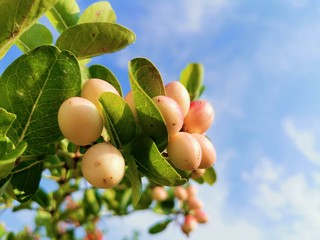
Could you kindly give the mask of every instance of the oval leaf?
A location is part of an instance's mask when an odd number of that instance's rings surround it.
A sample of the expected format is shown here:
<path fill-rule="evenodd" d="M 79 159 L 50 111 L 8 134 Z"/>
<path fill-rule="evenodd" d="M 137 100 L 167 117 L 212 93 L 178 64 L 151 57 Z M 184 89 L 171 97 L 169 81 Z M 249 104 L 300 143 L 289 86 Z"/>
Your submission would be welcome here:
<path fill-rule="evenodd" d="M 0 179 L 0 197 L 2 197 L 2 196 L 6 191 L 7 188 L 10 183 L 10 182 L 12 175 L 13 174 L 9 174 L 7 177 Z"/>
<path fill-rule="evenodd" d="M 173 219 L 168 219 L 166 220 L 155 224 L 149 228 L 149 233 L 152 234 L 156 234 L 165 230 L 169 223 L 172 222 Z"/>
<path fill-rule="evenodd" d="M 168 140 L 168 135 L 165 123 L 163 118 L 159 110 L 153 101 L 150 97 L 142 88 L 139 84 L 139 80 L 135 78 L 140 75 L 136 74 L 137 69 L 132 65 L 131 61 L 129 64 L 129 75 L 130 83 L 133 93 L 135 106 L 136 108 L 139 121 L 142 131 L 153 140 L 156 144 L 160 151 L 162 151 L 166 148 Z"/>
<path fill-rule="evenodd" d="M 121 86 L 118 80 L 112 72 L 107 68 L 101 65 L 91 65 L 88 70 L 88 78 L 98 78 L 106 81 L 112 85 L 114 86 L 121 96 L 123 95 L 122 92 Z"/>
<path fill-rule="evenodd" d="M 187 180 L 182 178 L 177 172 L 168 162 L 165 158 L 163 158 L 157 147 L 153 141 L 148 137 L 143 134 L 138 134 L 135 138 L 130 144 L 128 148 L 130 152 L 136 160 L 136 162 L 139 171 L 149 178 L 149 180 L 157 184 L 168 186 L 175 186 L 184 184 Z"/>
<path fill-rule="evenodd" d="M 53 7 L 57 0 L 11 0 L 9 1 L 0 1 L 0 14 L 1 18 L 0 25 L 0 60 L 9 49 L 30 26 L 34 23 L 47 11 Z"/>
<path fill-rule="evenodd" d="M 192 64 L 188 64 L 186 68 L 181 72 L 180 77 L 180 81 L 187 89 L 189 93 L 191 101 L 192 100 L 194 100 L 198 98 L 202 90 L 203 78 L 204 71 L 203 66 L 202 64 L 194 63 L 190 63 Z"/>
<path fill-rule="evenodd" d="M 202 176 L 204 181 L 210 185 L 212 185 L 216 182 L 217 178 L 216 172 L 215 171 L 213 167 L 209 167 L 211 168 L 207 168 L 204 175 Z"/>
<path fill-rule="evenodd" d="M 128 176 L 130 181 L 132 192 L 132 200 L 133 206 L 136 206 L 138 203 L 141 197 L 141 193 L 142 187 L 141 178 L 140 178 L 137 166 L 135 159 L 130 155 L 132 154 L 126 154 L 126 152 L 123 152 L 124 156 L 125 159 L 128 166 Z"/>
<path fill-rule="evenodd" d="M 103 108 L 103 114 L 106 124 L 106 128 L 109 135 L 114 146 L 117 146 L 117 148 L 121 148 L 124 145 L 130 142 L 134 137 L 136 133 L 136 127 L 134 118 L 130 108 L 123 98 L 111 92 L 105 92 L 100 96 L 99 100 Z"/>
<path fill-rule="evenodd" d="M 14 169 L 13 173 L 14 173 L 11 179 L 11 184 L 13 192 L 17 200 L 22 203 L 26 202 L 32 198 L 36 193 L 38 189 L 41 178 L 41 176 L 43 168 L 43 161 L 39 161 L 39 162 L 30 163 L 22 162 Z"/>
<path fill-rule="evenodd" d="M 152 62 L 145 58 L 135 58 L 130 61 L 130 71 L 133 77 L 138 83 L 143 90 L 147 93 L 150 98 L 152 98 L 159 95 L 166 95 L 164 86 L 162 78 L 158 69 L 154 66 Z"/>
<path fill-rule="evenodd" d="M 80 17 L 79 22 L 80 23 L 99 22 L 106 22 L 115 23 L 116 21 L 116 15 L 109 2 L 103 1 L 101 2 L 97 2 L 91 5 L 86 9 L 85 10 Z"/>
<path fill-rule="evenodd" d="M 68 50 L 74 53 L 79 59 L 88 58 L 104 54 L 113 52 L 118 51 L 124 48 L 135 41 L 135 34 L 130 30 L 118 24 L 110 23 L 97 22 L 95 23 L 87 23 L 79 24 L 69 28 L 61 34 L 57 40 L 56 45 L 62 50 Z"/>
<path fill-rule="evenodd" d="M 50 207 L 50 199 L 48 193 L 47 193 L 41 188 L 39 188 L 33 199 L 36 202 L 43 208 L 47 208 Z"/>
<path fill-rule="evenodd" d="M 64 31 L 71 26 L 75 25 L 78 22 L 80 14 L 80 10 L 76 0 L 58 0 L 56 4 L 48 11 L 46 15 L 51 23 L 59 32 L 63 32 Z"/>
<path fill-rule="evenodd" d="M 36 23 L 33 25 L 26 31 L 22 34 L 16 44 L 18 46 L 20 50 L 24 52 L 28 52 L 40 46 L 52 44 L 53 37 L 49 29 L 43 25 L 39 23 Z"/>
<path fill-rule="evenodd" d="M 53 142 L 59 140 L 62 136 L 59 129 L 57 119 L 57 113 L 60 106 L 65 99 L 78 94 L 81 87 L 81 77 L 80 68 L 77 60 L 70 52 L 60 51 L 55 47 L 51 46 L 43 46 L 23 55 L 17 59 L 6 69 L 1 78 L 0 83 L 0 96 L 2 96 L 0 106 L 17 115 L 17 119 L 13 124 L 8 133 L 8 137 L 16 144 L 24 139 L 27 142 L 29 151 Z"/>
<path fill-rule="evenodd" d="M 0 138 L 1 138 L 5 137 L 8 131 L 16 118 L 16 115 L 6 111 L 5 109 L 1 108 L 0 109 Z M 1 83 L 1 79 L 0 81 Z"/>

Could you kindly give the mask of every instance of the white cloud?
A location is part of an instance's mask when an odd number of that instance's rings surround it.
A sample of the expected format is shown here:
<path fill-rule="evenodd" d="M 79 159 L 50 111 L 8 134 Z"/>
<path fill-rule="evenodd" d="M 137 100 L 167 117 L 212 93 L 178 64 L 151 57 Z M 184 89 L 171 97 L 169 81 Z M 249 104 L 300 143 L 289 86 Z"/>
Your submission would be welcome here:
<path fill-rule="evenodd" d="M 290 138 L 293 142 L 299 151 L 308 159 L 312 162 L 319 165 L 320 163 L 320 153 L 316 148 L 316 136 L 314 132 L 310 129 L 304 130 L 298 129 L 291 119 L 289 118 L 283 120 L 283 127 L 286 133 Z"/>
<path fill-rule="evenodd" d="M 274 229 L 269 230 L 269 234 L 274 235 L 273 239 L 284 239 L 289 240 L 302 239 L 315 240 L 320 238 L 320 231 L 319 233 L 320 224 L 319 220 L 320 216 L 320 192 L 319 187 L 308 182 L 305 174 L 299 173 L 288 175 L 288 172 L 278 171 L 284 167 L 275 165 L 271 160 L 268 160 L 269 170 L 273 168 L 276 175 L 277 182 L 263 175 L 260 176 L 255 173 L 262 170 L 262 166 L 266 164 L 264 159 L 258 163 L 254 170 L 250 173 L 246 172 L 244 175 L 248 184 L 255 185 L 256 187 L 252 194 L 251 201 L 256 210 L 260 212 L 263 220 L 266 216 L 271 221 L 276 224 Z M 260 228 L 263 233 L 265 231 L 262 226 Z M 315 172 L 318 176 L 320 172 Z"/>

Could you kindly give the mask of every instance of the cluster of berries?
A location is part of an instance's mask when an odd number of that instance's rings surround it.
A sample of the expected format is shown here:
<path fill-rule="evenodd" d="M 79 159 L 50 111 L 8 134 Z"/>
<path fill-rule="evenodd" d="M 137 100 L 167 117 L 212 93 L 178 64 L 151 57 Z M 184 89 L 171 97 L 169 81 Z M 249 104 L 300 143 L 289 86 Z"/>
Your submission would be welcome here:
<path fill-rule="evenodd" d="M 194 171 L 200 169 L 205 169 L 210 167 L 216 162 L 216 153 L 215 148 L 211 141 L 204 135 L 213 122 L 215 114 L 213 107 L 208 101 L 198 99 L 198 100 L 191 101 L 188 91 L 182 83 L 178 81 L 172 81 L 165 86 L 166 95 L 157 96 L 152 98 L 154 102 L 160 111 L 165 121 L 169 138 L 167 147 L 167 151 L 170 162 L 179 169 L 187 171 Z M 130 91 L 125 98 L 131 109 L 137 122 L 138 122 L 138 118 L 132 92 Z M 198 173 L 202 173 L 205 171 L 199 170 Z"/>
<path fill-rule="evenodd" d="M 194 185 L 190 185 L 186 186 L 176 186 L 173 193 L 174 197 L 179 201 L 180 205 L 180 209 L 178 213 L 183 215 L 183 219 L 181 223 L 180 222 L 181 229 L 184 234 L 188 235 L 196 228 L 198 224 L 203 224 L 209 222 L 209 217 L 207 213 L 203 209 L 203 203 L 197 196 L 197 190 Z M 164 201 L 168 199 L 169 195 L 165 188 L 162 186 L 157 186 L 152 189 L 152 199 L 160 202 Z"/>

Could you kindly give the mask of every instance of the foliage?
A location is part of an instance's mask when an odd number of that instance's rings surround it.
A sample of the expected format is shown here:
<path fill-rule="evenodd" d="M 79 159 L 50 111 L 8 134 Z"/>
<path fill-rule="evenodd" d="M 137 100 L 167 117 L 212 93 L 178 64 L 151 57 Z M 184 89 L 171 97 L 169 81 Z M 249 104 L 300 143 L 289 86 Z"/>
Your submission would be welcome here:
<path fill-rule="evenodd" d="M 83 227 L 87 234 L 86 239 L 91 239 L 90 235 L 98 237 L 103 233 L 95 227 L 97 222 L 102 216 L 126 215 L 139 210 L 150 209 L 165 216 L 164 220 L 152 226 L 148 231 L 154 234 L 162 231 L 181 214 L 186 215 L 189 211 L 175 199 L 172 193 L 174 186 L 191 184 L 191 173 L 177 169 L 168 162 L 165 150 L 168 142 L 168 136 L 164 120 L 159 110 L 153 102 L 152 97 L 165 94 L 164 84 L 160 73 L 150 60 L 143 58 L 132 59 L 128 64 L 128 82 L 132 89 L 140 124 L 137 125 L 129 107 L 122 97 L 121 85 L 111 70 L 102 65 L 86 65 L 87 61 L 82 60 L 105 54 L 109 54 L 127 47 L 135 41 L 135 34 L 129 29 L 116 22 L 116 15 L 109 2 L 99 2 L 90 6 L 81 14 L 76 0 L 27 0 L 21 1 L 5 0 L 0 2 L 0 13 L 4 17 L 0 24 L 0 59 L 4 56 L 11 46 L 15 44 L 24 52 L 7 67 L 0 78 L 0 186 L 1 208 L 10 208 L 14 211 L 28 209 L 36 211 L 35 229 L 25 229 L 18 234 L 5 232 L 5 226 L 0 224 L 0 237 L 5 236 L 9 239 L 38 239 L 44 232 L 47 237 L 58 239 L 73 239 L 77 227 Z M 57 122 L 57 113 L 62 102 L 71 96 L 79 96 L 83 82 L 92 77 L 103 79 L 113 85 L 121 96 L 106 92 L 100 97 L 107 134 L 101 136 L 97 143 L 107 139 L 123 153 L 127 167 L 125 177 L 119 185 L 111 189 L 101 190 L 84 184 L 80 166 L 82 156 L 90 146 L 79 147 L 64 139 Z M 201 64 L 192 63 L 182 71 L 180 80 L 186 87 L 192 99 L 198 98 L 203 90 L 203 69 Z M 170 195 L 164 202 L 157 202 L 152 199 L 152 188 L 157 185 L 165 186 Z M 215 170 L 211 167 L 196 182 L 212 185 L 216 180 Z M 36 21 L 45 15 L 60 34 L 55 42 L 49 29 Z M 40 180 L 46 176 L 57 184 L 57 188 L 49 189 L 39 188 Z"/>

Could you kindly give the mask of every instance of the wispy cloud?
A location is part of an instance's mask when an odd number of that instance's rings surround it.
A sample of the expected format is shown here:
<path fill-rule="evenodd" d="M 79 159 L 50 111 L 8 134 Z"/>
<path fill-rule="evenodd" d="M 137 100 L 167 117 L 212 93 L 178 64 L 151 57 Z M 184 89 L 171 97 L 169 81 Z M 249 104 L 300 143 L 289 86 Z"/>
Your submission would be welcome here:
<path fill-rule="evenodd" d="M 312 162 L 319 165 L 320 163 L 320 153 L 316 148 L 316 136 L 312 129 L 299 129 L 290 118 L 287 118 L 283 120 L 283 127 L 285 131 L 288 136 L 293 142 L 298 150 L 308 159 Z"/>
<path fill-rule="evenodd" d="M 284 166 L 275 165 L 273 160 L 264 160 L 259 161 L 252 173 L 245 172 L 244 177 L 248 184 L 253 184 L 257 186 L 252 193 L 251 201 L 256 211 L 260 211 L 263 220 L 266 216 L 275 226 L 275 228 L 267 230 L 260 226 L 261 232 L 273 236 L 273 239 L 306 239 L 315 240 L 319 238 L 320 234 L 319 230 L 320 224 L 319 220 L 320 216 L 320 192 L 319 187 L 309 182 L 306 175 L 301 173 L 290 175 L 290 172 L 284 170 Z M 261 177 L 255 173 L 260 172 L 267 163 L 269 170 L 273 170 L 276 176 L 271 178 L 262 174 Z M 273 179 L 277 179 L 276 183 Z M 264 239 L 270 239 L 268 237 Z"/>

